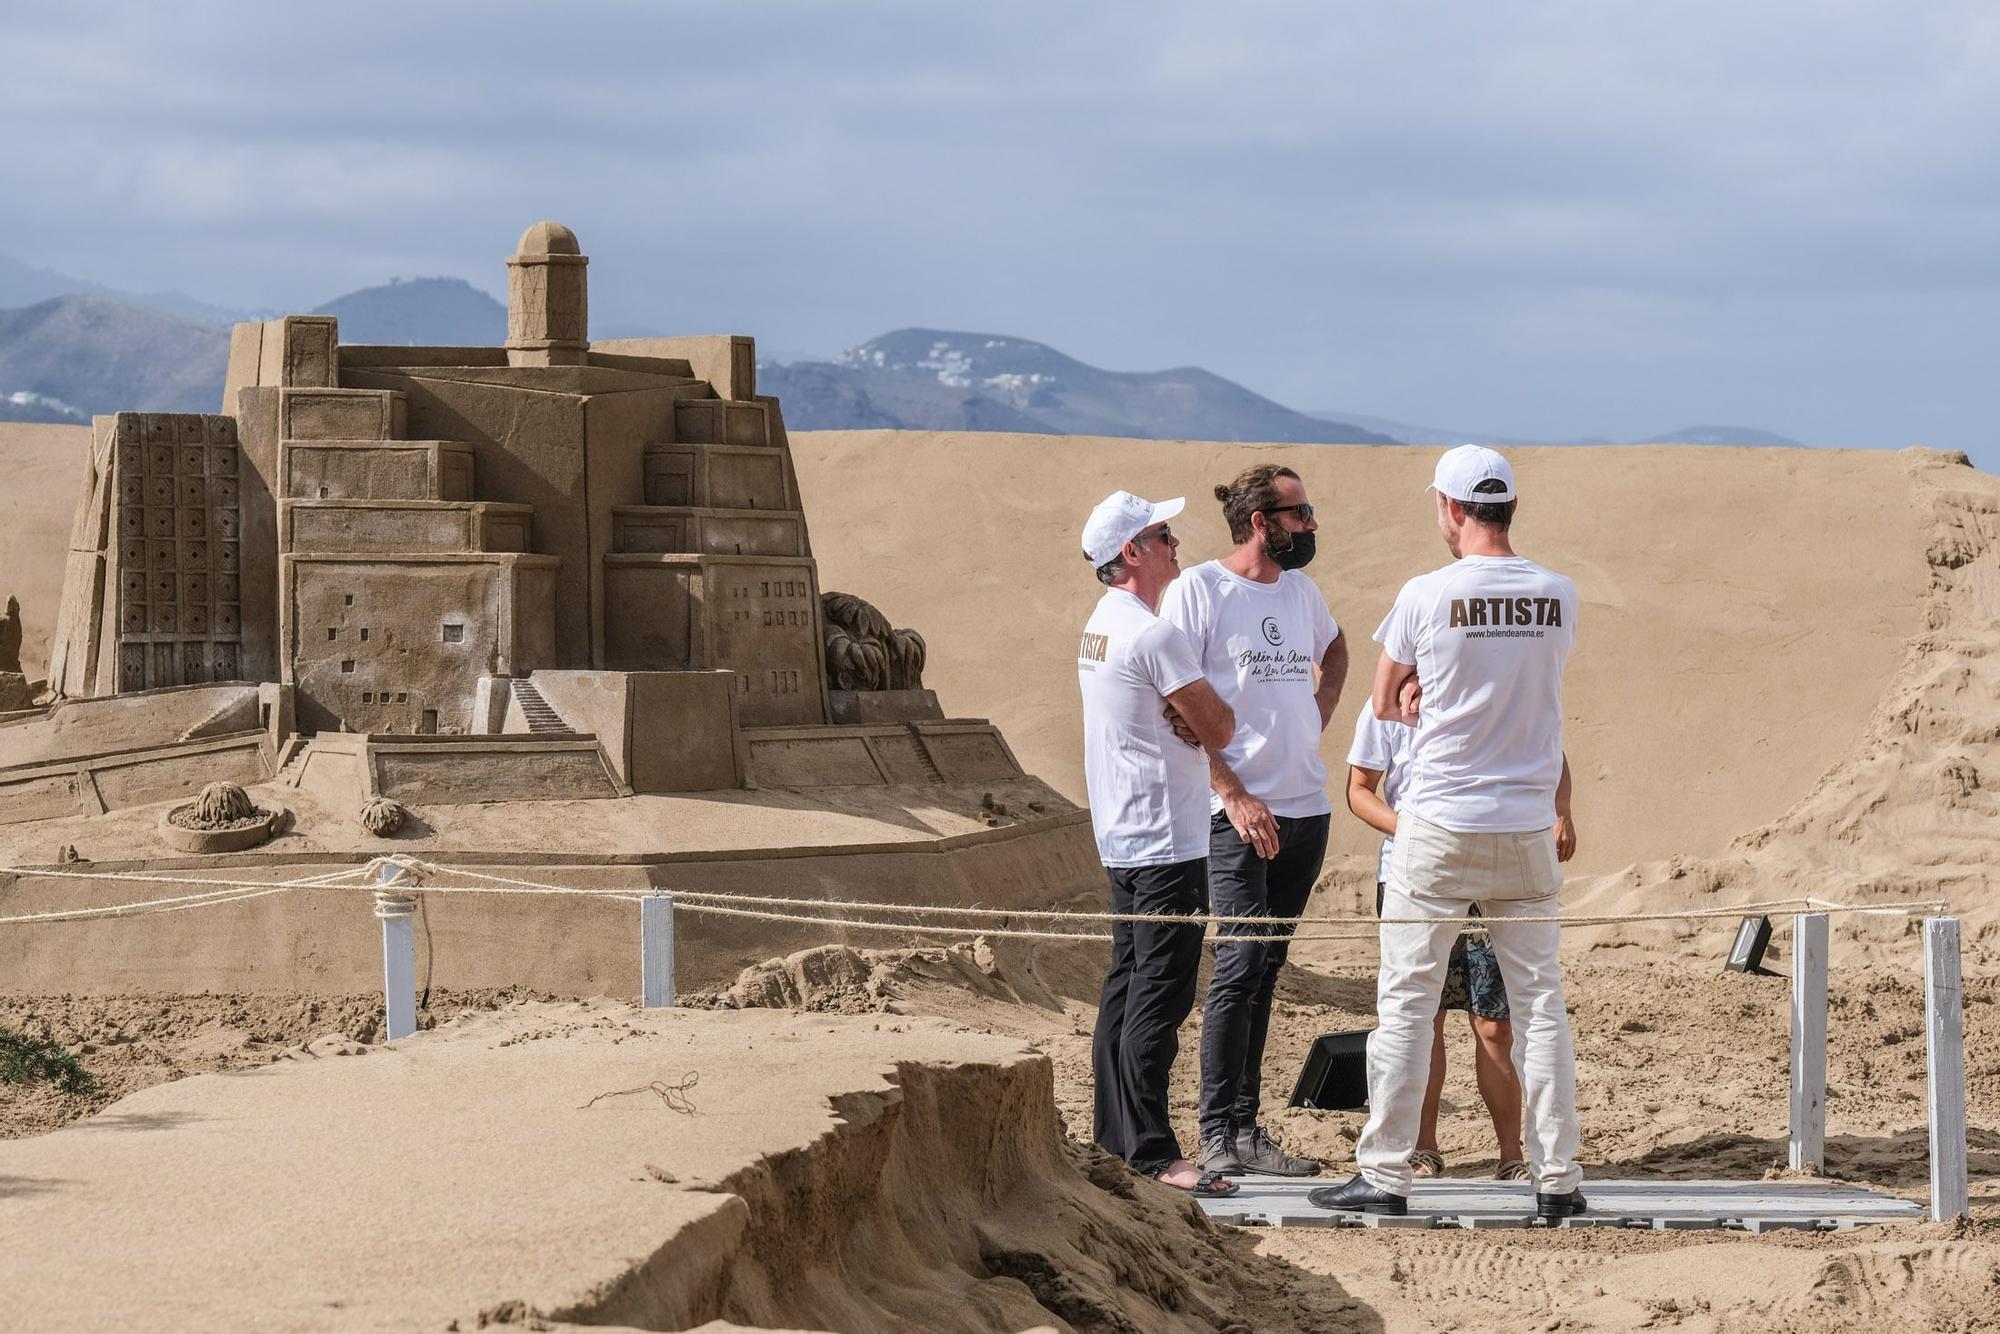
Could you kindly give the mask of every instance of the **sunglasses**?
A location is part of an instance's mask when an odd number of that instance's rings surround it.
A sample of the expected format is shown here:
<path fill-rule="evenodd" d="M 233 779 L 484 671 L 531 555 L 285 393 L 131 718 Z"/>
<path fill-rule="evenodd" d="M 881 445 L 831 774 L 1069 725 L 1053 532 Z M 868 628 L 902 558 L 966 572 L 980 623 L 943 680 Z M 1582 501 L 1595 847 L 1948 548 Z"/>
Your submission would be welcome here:
<path fill-rule="evenodd" d="M 1310 503 L 1301 503 L 1289 505 L 1266 507 L 1259 512 L 1273 514 L 1288 512 L 1292 512 L 1296 514 L 1299 520 L 1303 522 L 1312 521 L 1314 517 L 1314 506 Z"/>
<path fill-rule="evenodd" d="M 1156 540 L 1165 541 L 1172 539 L 1172 531 L 1170 525 L 1162 524 L 1155 530 L 1135 535 L 1133 542 L 1140 542 Z"/>

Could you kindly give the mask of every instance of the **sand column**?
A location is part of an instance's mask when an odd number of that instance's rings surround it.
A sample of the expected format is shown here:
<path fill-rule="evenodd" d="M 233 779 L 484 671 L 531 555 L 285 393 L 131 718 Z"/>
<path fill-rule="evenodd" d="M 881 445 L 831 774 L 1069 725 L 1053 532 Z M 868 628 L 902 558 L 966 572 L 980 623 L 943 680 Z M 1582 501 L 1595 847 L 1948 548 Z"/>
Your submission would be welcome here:
<path fill-rule="evenodd" d="M 582 254 L 575 234 L 562 224 L 544 221 L 534 224 L 521 236 L 516 255 L 509 257 L 508 357 L 511 367 L 540 367 L 585 364 L 587 349 L 587 257 Z"/>

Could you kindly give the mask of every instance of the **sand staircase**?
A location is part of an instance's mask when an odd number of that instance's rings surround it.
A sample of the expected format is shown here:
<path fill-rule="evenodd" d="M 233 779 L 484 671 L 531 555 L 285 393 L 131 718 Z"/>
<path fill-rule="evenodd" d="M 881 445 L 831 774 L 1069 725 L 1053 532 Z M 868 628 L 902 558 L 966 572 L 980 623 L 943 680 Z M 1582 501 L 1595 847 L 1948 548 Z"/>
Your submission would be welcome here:
<path fill-rule="evenodd" d="M 513 697 L 527 723 L 531 734 L 574 736 L 576 730 L 569 726 L 554 707 L 550 705 L 533 682 L 517 678 L 511 682 Z"/>

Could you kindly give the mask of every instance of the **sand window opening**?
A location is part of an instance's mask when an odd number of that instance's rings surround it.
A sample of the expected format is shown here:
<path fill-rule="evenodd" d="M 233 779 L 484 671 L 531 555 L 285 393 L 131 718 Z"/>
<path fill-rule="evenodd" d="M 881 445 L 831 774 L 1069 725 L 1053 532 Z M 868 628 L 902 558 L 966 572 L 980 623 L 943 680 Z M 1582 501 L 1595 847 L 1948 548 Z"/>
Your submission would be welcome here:
<path fill-rule="evenodd" d="M 441 640 L 445 643 L 462 643 L 464 636 L 464 626 L 460 623 L 452 623 L 448 622 L 442 624 L 441 633 Z"/>
<path fill-rule="evenodd" d="M 343 660 L 340 665 L 340 669 L 342 673 L 346 674 L 354 672 L 356 665 L 355 660 Z"/>

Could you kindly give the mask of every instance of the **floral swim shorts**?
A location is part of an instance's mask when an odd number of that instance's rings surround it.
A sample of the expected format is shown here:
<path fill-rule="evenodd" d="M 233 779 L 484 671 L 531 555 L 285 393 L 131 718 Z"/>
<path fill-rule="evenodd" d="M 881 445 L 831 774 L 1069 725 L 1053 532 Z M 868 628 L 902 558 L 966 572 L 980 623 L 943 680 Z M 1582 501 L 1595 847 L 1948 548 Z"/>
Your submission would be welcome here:
<path fill-rule="evenodd" d="M 1440 1010 L 1462 1010 L 1478 1017 L 1495 1020 L 1510 1019 L 1510 1010 L 1502 976 L 1493 948 L 1484 933 L 1461 933 L 1453 944 L 1441 995 Z M 1379 882 L 1376 890 L 1378 915 L 1381 911 L 1384 888 Z M 1475 906 L 1469 915 L 1479 915 Z"/>

